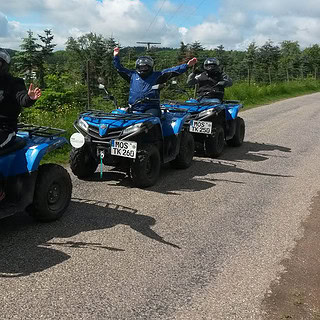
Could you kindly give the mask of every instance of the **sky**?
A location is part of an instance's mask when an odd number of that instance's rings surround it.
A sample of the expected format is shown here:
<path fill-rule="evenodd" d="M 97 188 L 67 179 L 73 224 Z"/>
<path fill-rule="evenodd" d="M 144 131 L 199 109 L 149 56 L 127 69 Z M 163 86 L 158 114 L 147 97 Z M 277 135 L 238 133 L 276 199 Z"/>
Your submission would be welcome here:
<path fill-rule="evenodd" d="M 302 49 L 315 44 L 320 44 L 320 0 L 270 0 L 266 1 L 250 0 L 29 0 L 25 1 L 17 0 L 0 0 L 0 47 L 15 49 L 19 50 L 23 38 L 27 36 L 27 31 L 31 30 L 35 35 L 44 33 L 44 29 L 51 29 L 56 46 L 56 50 L 64 49 L 66 41 L 69 37 L 77 37 L 92 32 L 107 38 L 113 37 L 122 46 L 134 46 L 139 41 L 160 42 L 160 47 L 167 47 L 178 48 L 182 41 L 186 44 L 198 41 L 207 49 L 213 49 L 222 44 L 226 50 L 246 50 L 249 44 L 253 42 L 260 46 L 271 40 L 275 45 L 285 40 L 298 41 Z"/>

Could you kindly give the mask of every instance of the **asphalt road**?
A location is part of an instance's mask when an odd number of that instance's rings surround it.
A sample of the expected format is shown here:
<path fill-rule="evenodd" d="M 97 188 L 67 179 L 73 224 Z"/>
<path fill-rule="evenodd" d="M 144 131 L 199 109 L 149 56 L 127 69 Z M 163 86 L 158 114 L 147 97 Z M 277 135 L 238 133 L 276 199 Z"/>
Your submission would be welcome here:
<path fill-rule="evenodd" d="M 219 159 L 196 157 L 190 169 L 178 171 L 167 167 L 163 168 L 159 184 L 146 190 L 132 188 L 128 179 L 118 172 L 105 172 L 102 181 L 97 174 L 92 181 L 81 181 L 72 176 L 74 188 L 72 202 L 64 217 L 59 221 L 49 224 L 36 223 L 26 215 L 15 216 L 0 221 L 0 319 L 73 319 L 193 319 L 262 319 L 264 315 L 263 301 L 270 292 L 270 286 L 286 271 L 282 262 L 290 256 L 298 241 L 303 235 L 303 222 L 310 214 L 312 199 L 319 193 L 320 121 L 320 92 L 241 112 L 247 127 L 245 142 L 241 148 L 227 148 Z"/>

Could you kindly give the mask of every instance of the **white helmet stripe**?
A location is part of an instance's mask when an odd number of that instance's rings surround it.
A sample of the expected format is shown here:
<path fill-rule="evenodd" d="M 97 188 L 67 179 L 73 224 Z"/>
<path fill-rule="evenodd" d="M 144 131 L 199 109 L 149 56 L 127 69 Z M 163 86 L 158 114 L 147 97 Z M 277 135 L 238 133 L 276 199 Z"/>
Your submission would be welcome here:
<path fill-rule="evenodd" d="M 2 59 L 8 64 L 10 64 L 11 60 L 9 53 L 4 49 L 0 48 L 0 59 Z"/>

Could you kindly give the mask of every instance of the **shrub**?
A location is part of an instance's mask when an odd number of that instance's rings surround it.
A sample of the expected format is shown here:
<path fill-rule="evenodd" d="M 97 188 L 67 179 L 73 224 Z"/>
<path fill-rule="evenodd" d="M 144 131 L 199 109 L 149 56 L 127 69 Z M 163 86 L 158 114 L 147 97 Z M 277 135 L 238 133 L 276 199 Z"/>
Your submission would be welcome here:
<path fill-rule="evenodd" d="M 42 95 L 36 103 L 35 108 L 42 110 L 51 111 L 55 111 L 62 108 L 62 106 L 68 105 L 79 109 L 84 108 L 87 98 L 87 90 L 85 86 L 76 82 L 67 75 L 63 75 L 59 76 L 50 74 L 46 78 L 47 89 L 43 90 Z"/>

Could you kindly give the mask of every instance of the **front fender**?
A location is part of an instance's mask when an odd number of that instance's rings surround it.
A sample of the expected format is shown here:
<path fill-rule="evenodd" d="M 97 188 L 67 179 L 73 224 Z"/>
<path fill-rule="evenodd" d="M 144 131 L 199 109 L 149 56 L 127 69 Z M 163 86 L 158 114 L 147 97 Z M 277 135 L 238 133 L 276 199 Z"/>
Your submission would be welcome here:
<path fill-rule="evenodd" d="M 29 172 L 31 172 L 37 170 L 40 162 L 45 155 L 46 154 L 58 148 L 59 148 L 68 143 L 65 137 L 56 137 L 51 139 L 40 137 L 35 137 L 37 138 L 33 139 L 32 144 L 30 145 L 26 148 L 25 157 L 27 164 L 27 168 Z"/>
<path fill-rule="evenodd" d="M 183 129 L 183 127 L 188 127 L 189 130 L 190 123 L 186 121 L 190 119 L 190 114 L 186 114 L 186 115 L 178 119 L 175 123 L 175 125 L 174 130 L 175 134 L 179 134 Z"/>
<path fill-rule="evenodd" d="M 239 110 L 243 107 L 242 104 L 237 104 L 235 105 L 226 105 L 226 120 L 233 120 L 237 118 L 238 116 Z"/>
<path fill-rule="evenodd" d="M 169 112 L 165 114 L 165 119 L 162 123 L 162 128 L 164 137 L 167 137 L 171 135 L 178 135 L 181 131 L 186 121 L 190 116 L 188 113 L 173 113 Z"/>

